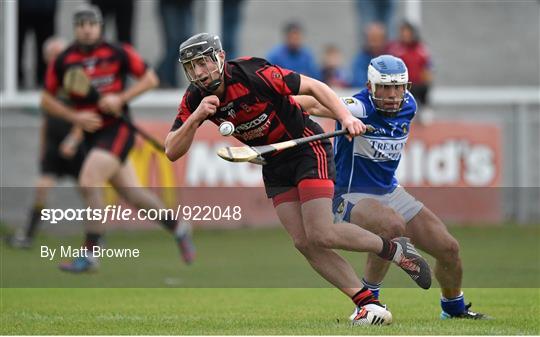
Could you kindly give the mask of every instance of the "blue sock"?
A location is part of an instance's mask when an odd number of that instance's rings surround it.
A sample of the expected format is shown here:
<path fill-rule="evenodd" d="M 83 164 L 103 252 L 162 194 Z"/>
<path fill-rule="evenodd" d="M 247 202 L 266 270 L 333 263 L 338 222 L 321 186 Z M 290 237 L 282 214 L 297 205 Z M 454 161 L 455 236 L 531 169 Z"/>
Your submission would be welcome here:
<path fill-rule="evenodd" d="M 452 316 L 460 314 L 464 312 L 465 310 L 465 305 L 463 293 L 462 291 L 461 294 L 457 297 L 448 299 L 442 296 L 441 297 L 441 307 L 444 312 Z"/>
<path fill-rule="evenodd" d="M 375 298 L 379 299 L 380 285 L 381 287 L 382 282 L 380 283 L 373 283 L 367 282 L 363 277 L 362 280 L 362 284 L 372 292 L 375 297 Z"/>

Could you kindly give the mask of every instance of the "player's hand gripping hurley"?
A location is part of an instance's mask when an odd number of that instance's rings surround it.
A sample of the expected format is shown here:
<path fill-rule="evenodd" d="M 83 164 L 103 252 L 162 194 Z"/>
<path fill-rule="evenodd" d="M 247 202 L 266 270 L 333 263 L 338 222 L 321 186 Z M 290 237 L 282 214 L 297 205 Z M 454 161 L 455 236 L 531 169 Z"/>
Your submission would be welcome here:
<path fill-rule="evenodd" d="M 63 88 L 68 93 L 87 98 L 89 100 L 97 102 L 100 98 L 100 94 L 92 84 L 90 79 L 81 66 L 75 66 L 69 68 L 64 75 L 63 80 Z M 124 114 L 120 114 L 119 117 L 126 125 L 138 133 L 156 149 L 164 154 L 165 151 L 164 146 L 159 142 L 143 130 L 134 125 Z"/>
<path fill-rule="evenodd" d="M 348 130 L 344 129 L 325 133 L 296 139 L 278 143 L 253 147 L 249 146 L 233 147 L 228 147 L 220 148 L 217 152 L 218 156 L 228 161 L 235 162 L 252 162 L 259 163 L 263 155 L 290 148 L 300 145 L 316 141 L 349 134 Z M 375 128 L 371 125 L 366 125 L 366 133 L 370 133 L 375 131 Z"/>

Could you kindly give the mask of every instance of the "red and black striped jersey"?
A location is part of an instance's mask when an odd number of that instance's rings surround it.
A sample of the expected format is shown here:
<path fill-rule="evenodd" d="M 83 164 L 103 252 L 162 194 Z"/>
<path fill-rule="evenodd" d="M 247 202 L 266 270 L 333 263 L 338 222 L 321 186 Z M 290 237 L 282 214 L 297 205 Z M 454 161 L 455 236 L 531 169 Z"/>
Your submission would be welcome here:
<path fill-rule="evenodd" d="M 77 66 L 82 66 L 91 80 L 92 84 L 100 94 L 113 93 L 119 93 L 125 89 L 128 74 L 138 78 L 144 75 L 147 69 L 147 65 L 139 54 L 128 44 L 117 45 L 102 41 L 89 52 L 84 52 L 77 44 L 72 44 L 53 61 L 49 63 L 45 80 L 45 90 L 55 96 L 62 87 L 64 74 L 70 67 Z M 76 110 L 91 110 L 101 113 L 97 106 L 97 102 L 86 98 L 73 95 L 69 95 L 69 100 L 73 105 Z M 111 124 L 116 118 L 102 113 L 103 122 L 104 126 Z M 127 113 L 127 106 L 124 112 Z"/>
<path fill-rule="evenodd" d="M 300 75 L 292 71 L 275 66 L 260 58 L 242 58 L 225 62 L 224 70 L 225 92 L 216 113 L 208 119 L 217 125 L 230 120 L 235 126 L 235 132 L 233 136 L 245 144 L 252 146 L 264 145 L 303 137 L 306 126 L 317 134 L 323 131 L 305 112 L 297 102 L 291 96 L 298 94 L 300 86 Z M 188 88 L 179 106 L 177 115 L 171 130 L 173 131 L 179 128 L 197 108 L 204 96 L 210 95 L 192 84 Z"/>

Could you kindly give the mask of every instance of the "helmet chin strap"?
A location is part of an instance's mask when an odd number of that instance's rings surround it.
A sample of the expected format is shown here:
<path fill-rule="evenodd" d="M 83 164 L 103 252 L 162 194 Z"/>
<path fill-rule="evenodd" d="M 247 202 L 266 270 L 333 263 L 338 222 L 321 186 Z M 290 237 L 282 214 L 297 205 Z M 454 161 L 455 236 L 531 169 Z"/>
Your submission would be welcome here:
<path fill-rule="evenodd" d="M 211 93 L 218 89 L 222 82 L 222 80 L 221 79 L 218 79 L 211 81 L 209 85 L 205 88 L 205 90 Z"/>
<path fill-rule="evenodd" d="M 85 44 L 78 42 L 76 42 L 77 47 L 81 49 L 84 53 L 88 53 L 92 51 L 101 43 L 102 39 L 100 37 L 97 41 L 91 44 Z"/>

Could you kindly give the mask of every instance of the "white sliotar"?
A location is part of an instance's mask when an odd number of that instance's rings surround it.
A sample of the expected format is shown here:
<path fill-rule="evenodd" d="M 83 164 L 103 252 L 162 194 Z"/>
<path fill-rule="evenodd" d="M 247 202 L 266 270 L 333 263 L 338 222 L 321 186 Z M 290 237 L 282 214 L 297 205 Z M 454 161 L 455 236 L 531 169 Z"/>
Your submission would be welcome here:
<path fill-rule="evenodd" d="M 233 134 L 235 130 L 233 123 L 227 121 L 220 124 L 219 129 L 220 134 L 223 136 L 229 136 Z"/>

